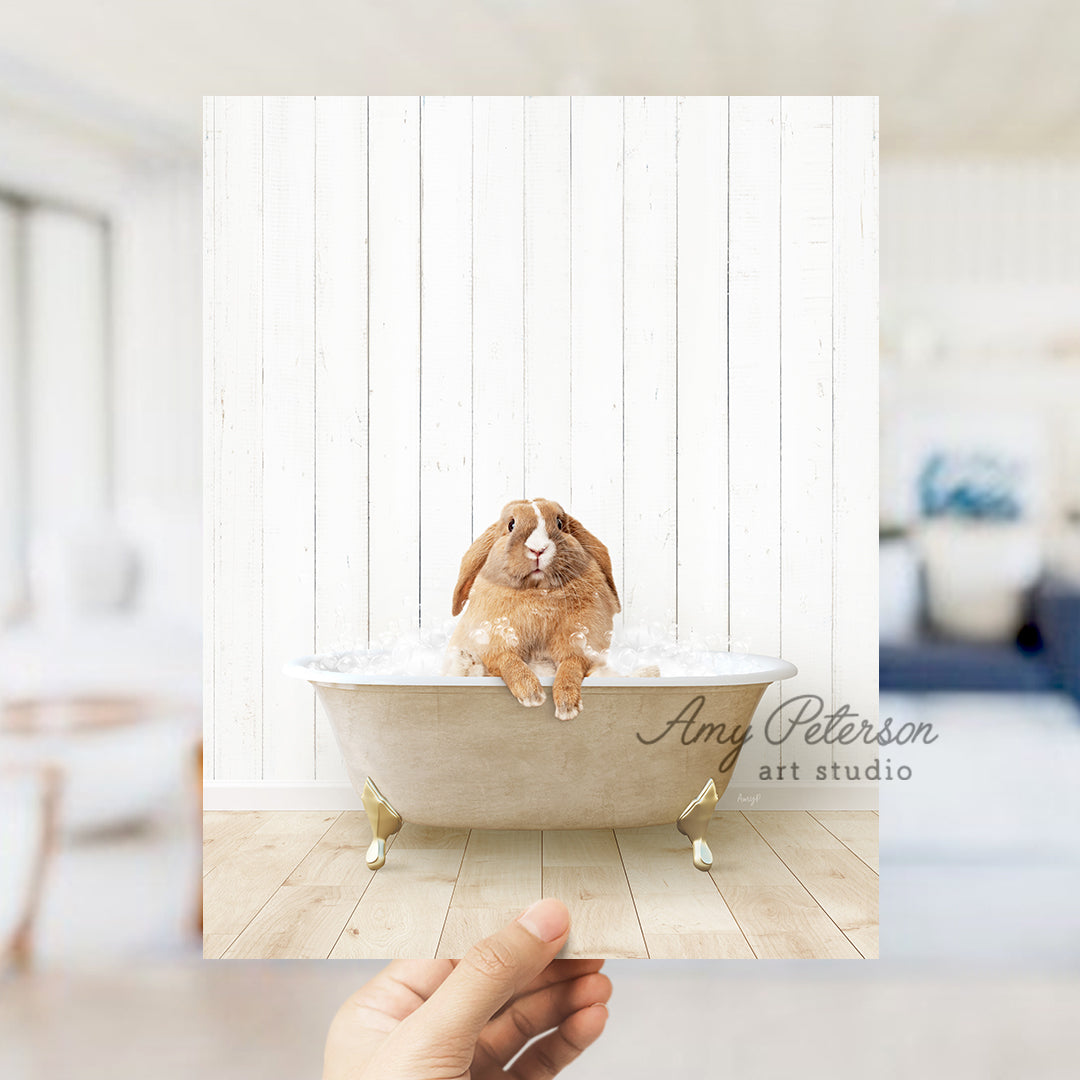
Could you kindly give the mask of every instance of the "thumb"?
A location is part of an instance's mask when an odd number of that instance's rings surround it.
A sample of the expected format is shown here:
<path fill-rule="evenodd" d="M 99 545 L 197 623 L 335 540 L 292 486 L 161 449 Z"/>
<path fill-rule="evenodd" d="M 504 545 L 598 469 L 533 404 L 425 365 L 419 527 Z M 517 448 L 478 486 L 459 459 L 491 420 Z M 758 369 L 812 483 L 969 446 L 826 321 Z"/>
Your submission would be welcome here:
<path fill-rule="evenodd" d="M 566 940 L 569 930 L 569 912 L 559 900 L 545 899 L 535 903 L 518 917 L 493 935 L 474 945 L 422 1007 L 409 1020 L 418 1039 L 440 1045 L 460 1039 L 471 1047 L 490 1018 L 516 994 L 522 990 L 554 959 Z"/>

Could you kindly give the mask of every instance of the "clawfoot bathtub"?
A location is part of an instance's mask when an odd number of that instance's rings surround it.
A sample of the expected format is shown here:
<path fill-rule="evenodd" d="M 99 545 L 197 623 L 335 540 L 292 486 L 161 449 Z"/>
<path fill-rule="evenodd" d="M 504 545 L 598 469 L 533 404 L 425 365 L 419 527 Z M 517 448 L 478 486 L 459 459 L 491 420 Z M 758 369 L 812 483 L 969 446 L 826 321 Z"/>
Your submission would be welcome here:
<path fill-rule="evenodd" d="M 557 721 L 550 693 L 552 678 L 541 679 L 548 697 L 541 707 L 523 708 L 500 679 L 491 677 L 374 677 L 315 669 L 312 656 L 287 664 L 285 674 L 312 682 L 325 707 L 351 779 L 368 814 L 374 838 L 367 852 L 367 865 L 376 870 L 385 862 L 386 842 L 406 821 L 433 826 L 486 829 L 562 829 L 623 828 L 675 823 L 691 842 L 695 866 L 708 871 L 713 861 L 704 835 L 716 804 L 728 784 L 755 708 L 769 683 L 796 675 L 794 665 L 772 657 L 738 656 L 738 673 L 712 677 L 588 677 L 583 687 L 584 710 L 572 721 Z"/>

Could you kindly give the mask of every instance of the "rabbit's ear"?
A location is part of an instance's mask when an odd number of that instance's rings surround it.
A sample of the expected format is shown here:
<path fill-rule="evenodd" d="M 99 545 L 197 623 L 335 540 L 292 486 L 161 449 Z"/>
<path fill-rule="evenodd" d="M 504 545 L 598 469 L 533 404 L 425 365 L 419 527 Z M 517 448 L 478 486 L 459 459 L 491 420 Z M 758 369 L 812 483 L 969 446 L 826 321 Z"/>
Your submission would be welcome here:
<path fill-rule="evenodd" d="M 496 522 L 475 540 L 462 559 L 458 581 L 453 596 L 452 613 L 455 617 L 461 612 L 469 595 L 475 579 L 484 565 L 496 541 L 501 534 L 503 527 L 501 522 Z"/>
<path fill-rule="evenodd" d="M 610 555 L 608 550 L 602 542 L 581 525 L 578 520 L 566 514 L 565 519 L 565 531 L 574 537 L 582 546 L 588 555 L 597 562 L 616 601 L 616 611 L 621 611 L 621 606 L 614 581 Z"/>

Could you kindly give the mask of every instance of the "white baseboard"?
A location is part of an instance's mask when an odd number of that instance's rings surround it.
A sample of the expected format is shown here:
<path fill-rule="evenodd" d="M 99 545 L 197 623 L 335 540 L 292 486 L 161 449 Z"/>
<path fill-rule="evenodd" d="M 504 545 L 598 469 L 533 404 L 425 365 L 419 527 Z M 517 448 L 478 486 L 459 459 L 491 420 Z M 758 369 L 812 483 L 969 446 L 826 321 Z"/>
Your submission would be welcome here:
<path fill-rule="evenodd" d="M 203 787 L 203 805 L 205 810 L 362 810 L 359 796 L 348 782 L 304 781 L 299 782 L 255 781 L 240 783 L 205 780 Z"/>
<path fill-rule="evenodd" d="M 360 798 L 347 782 L 258 782 L 236 783 L 221 781 L 204 781 L 204 809 L 209 810 L 296 810 L 333 811 L 361 809 Z M 743 785 L 730 785 L 718 806 L 718 810 L 876 810 L 878 806 L 878 784 L 873 782 L 819 783 L 777 781 Z"/>

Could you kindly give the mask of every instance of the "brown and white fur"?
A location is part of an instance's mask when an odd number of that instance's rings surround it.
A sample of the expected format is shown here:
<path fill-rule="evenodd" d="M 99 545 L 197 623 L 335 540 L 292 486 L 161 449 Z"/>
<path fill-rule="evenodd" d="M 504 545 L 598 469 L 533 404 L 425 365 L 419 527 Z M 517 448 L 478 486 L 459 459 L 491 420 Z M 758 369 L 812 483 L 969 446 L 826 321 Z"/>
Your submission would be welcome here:
<path fill-rule="evenodd" d="M 475 541 L 463 557 L 451 612 L 458 616 L 468 599 L 468 609 L 452 634 L 443 673 L 455 675 L 500 675 L 516 698 L 525 706 L 539 706 L 547 699 L 532 665 L 555 664 L 553 696 L 557 718 L 571 720 L 582 709 L 581 686 L 583 678 L 602 665 L 612 636 L 613 615 L 621 610 L 607 548 L 557 503 L 543 499 L 513 501 L 503 508 L 500 518 Z"/>

